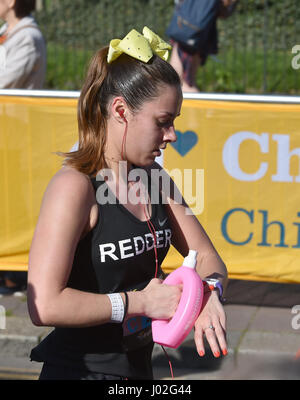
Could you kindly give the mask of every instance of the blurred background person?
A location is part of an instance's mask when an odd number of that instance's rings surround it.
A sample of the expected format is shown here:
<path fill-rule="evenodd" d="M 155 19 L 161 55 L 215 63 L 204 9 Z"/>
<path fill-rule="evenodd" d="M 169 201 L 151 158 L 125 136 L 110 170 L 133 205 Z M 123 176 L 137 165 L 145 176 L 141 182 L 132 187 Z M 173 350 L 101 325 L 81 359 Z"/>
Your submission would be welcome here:
<path fill-rule="evenodd" d="M 0 55 L 1 59 L 0 66 L 0 89 L 14 88 L 23 89 L 41 89 L 44 84 L 46 72 L 46 45 L 42 34 L 34 18 L 31 14 L 35 9 L 36 5 L 36 0 L 0 0 L 0 19 L 6 22 L 0 29 Z"/>
<path fill-rule="evenodd" d="M 198 68 L 206 63 L 207 58 L 210 54 L 214 55 L 218 53 L 218 42 L 217 19 L 229 17 L 233 12 L 238 0 L 175 0 L 175 7 L 172 19 L 166 33 L 170 37 L 173 48 L 170 60 L 171 64 L 181 78 L 183 92 L 199 92 L 199 88 L 197 87 L 196 76 Z"/>

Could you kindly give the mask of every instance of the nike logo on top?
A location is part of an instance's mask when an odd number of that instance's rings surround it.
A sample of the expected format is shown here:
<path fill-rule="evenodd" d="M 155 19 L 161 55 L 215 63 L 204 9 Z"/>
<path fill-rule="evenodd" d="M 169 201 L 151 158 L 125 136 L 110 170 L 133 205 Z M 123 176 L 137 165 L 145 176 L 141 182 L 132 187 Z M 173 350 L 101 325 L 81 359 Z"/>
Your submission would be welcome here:
<path fill-rule="evenodd" d="M 159 226 L 161 227 L 166 223 L 167 219 L 166 217 L 164 220 L 160 221 L 160 219 L 158 219 Z"/>

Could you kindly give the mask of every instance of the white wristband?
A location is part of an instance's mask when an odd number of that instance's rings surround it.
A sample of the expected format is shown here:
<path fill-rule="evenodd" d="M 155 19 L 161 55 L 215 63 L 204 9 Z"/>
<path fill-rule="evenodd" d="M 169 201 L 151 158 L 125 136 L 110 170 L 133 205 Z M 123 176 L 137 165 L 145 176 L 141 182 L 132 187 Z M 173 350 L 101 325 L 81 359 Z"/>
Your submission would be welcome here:
<path fill-rule="evenodd" d="M 123 321 L 124 315 L 124 304 L 120 293 L 114 293 L 112 294 L 107 294 L 110 300 L 112 309 L 111 321 L 116 323 L 120 323 Z"/>

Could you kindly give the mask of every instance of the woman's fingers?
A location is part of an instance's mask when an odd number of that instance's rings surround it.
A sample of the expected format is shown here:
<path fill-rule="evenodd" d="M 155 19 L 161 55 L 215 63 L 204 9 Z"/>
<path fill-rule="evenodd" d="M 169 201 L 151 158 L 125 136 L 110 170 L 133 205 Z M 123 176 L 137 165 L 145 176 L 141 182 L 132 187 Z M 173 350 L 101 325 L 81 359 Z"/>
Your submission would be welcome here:
<path fill-rule="evenodd" d="M 198 353 L 200 356 L 204 356 L 205 353 L 204 338 L 205 336 L 214 356 L 217 358 L 222 354 L 227 356 L 228 351 L 227 349 L 226 332 L 220 321 L 215 319 L 213 322 L 207 321 L 206 323 L 202 322 L 203 325 L 197 327 L 195 334 L 195 340 Z"/>
<path fill-rule="evenodd" d="M 144 305 L 145 315 L 151 318 L 160 319 L 169 319 L 174 316 L 182 293 L 182 285 L 170 285 L 164 284 L 159 280 L 155 278 L 151 280 L 147 287 L 141 292 L 144 294 Z"/>
<path fill-rule="evenodd" d="M 221 354 L 226 355 L 227 353 L 227 348 L 226 337 L 225 332 L 219 321 L 216 321 L 211 324 L 210 324 L 208 328 L 205 328 L 204 333 L 206 337 L 212 351 L 215 357 L 219 357 Z"/>
<path fill-rule="evenodd" d="M 208 342 L 210 346 L 211 350 L 215 357 L 219 357 L 220 355 L 220 351 L 217 340 L 215 332 L 215 329 L 213 325 L 209 325 L 208 327 L 204 328 L 204 333 Z"/>

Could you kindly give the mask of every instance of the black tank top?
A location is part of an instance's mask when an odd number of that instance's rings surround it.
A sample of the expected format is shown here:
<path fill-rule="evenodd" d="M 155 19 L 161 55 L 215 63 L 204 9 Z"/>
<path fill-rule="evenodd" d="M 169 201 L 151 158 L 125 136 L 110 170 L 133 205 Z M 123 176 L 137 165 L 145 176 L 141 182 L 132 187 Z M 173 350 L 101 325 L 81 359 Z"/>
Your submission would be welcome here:
<path fill-rule="evenodd" d="M 147 223 L 139 220 L 116 199 L 116 204 L 98 204 L 98 221 L 96 225 L 79 243 L 76 250 L 72 269 L 69 279 L 68 286 L 79 290 L 102 294 L 143 289 L 155 275 L 155 264 L 154 241 Z M 151 320 L 146 317 L 134 317 L 127 320 L 122 324 L 110 323 L 97 326 L 84 328 L 56 328 L 31 352 L 31 359 L 74 366 L 91 371 L 145 379 L 152 379 L 151 356 L 153 345 L 151 327 Z M 149 178 L 149 195 L 159 200 L 158 204 L 151 204 L 152 208 L 151 220 L 156 232 L 158 262 L 159 268 L 157 277 L 164 277 L 163 273 L 160 267 L 167 253 L 171 243 L 171 229 L 158 188 Z M 91 178 L 96 197 L 98 188 L 108 194 L 109 190 L 105 182 Z"/>

